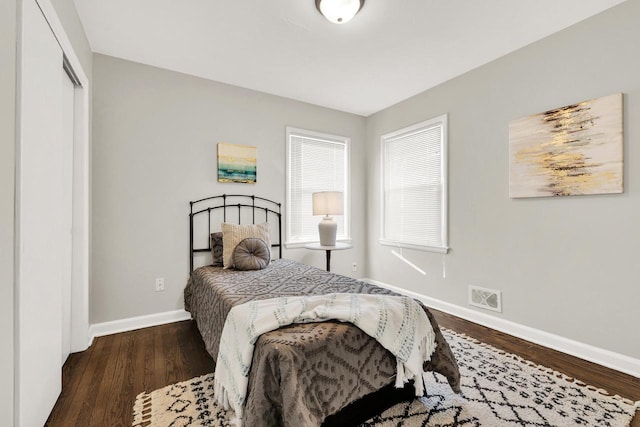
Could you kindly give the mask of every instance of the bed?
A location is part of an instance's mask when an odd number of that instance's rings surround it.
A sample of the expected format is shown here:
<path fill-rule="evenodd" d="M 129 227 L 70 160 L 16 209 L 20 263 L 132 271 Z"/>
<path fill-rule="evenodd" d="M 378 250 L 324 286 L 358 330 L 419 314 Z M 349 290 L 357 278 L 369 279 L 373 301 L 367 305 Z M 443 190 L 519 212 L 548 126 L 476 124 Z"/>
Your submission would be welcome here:
<path fill-rule="evenodd" d="M 262 335 L 255 345 L 243 418 L 243 426 L 316 426 L 355 425 L 400 400 L 411 398 L 413 393 L 410 386 L 401 391 L 393 387 L 396 364 L 395 357 L 375 340 L 353 325 L 336 321 L 290 325 Z M 191 274 L 184 292 L 185 306 L 196 323 L 209 354 L 216 359 L 226 316 L 232 307 L 251 301 L 283 296 L 316 295 L 331 293 L 395 294 L 389 290 L 293 261 L 282 258 L 280 204 L 256 196 L 222 195 L 191 202 L 190 221 L 190 258 Z M 263 270 L 240 271 L 207 265 L 194 269 L 194 259 L 201 253 L 211 253 L 213 248 L 209 236 L 218 220 L 236 222 L 269 223 L 273 239 L 271 255 L 278 254 Z M 432 315 L 424 308 L 436 335 L 436 350 L 424 368 L 444 375 L 454 391 L 459 391 L 459 374 L 457 364 Z M 196 244 L 195 230 L 206 230 L 208 245 L 200 247 Z"/>

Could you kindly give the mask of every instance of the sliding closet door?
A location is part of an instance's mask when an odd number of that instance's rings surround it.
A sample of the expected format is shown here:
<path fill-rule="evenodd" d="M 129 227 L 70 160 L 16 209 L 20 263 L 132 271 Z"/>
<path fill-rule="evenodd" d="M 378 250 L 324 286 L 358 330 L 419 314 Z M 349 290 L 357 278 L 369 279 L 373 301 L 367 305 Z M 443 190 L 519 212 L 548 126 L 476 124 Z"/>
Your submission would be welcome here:
<path fill-rule="evenodd" d="M 61 113 L 63 82 L 63 53 L 35 0 L 22 0 L 19 60 L 19 85 L 18 89 L 19 135 L 17 147 L 17 204 L 16 256 L 17 260 L 16 319 L 17 336 L 16 373 L 16 420 L 19 427 L 43 426 L 61 390 L 62 342 L 62 306 L 63 282 L 67 276 L 66 243 L 70 230 L 67 209 L 63 205 L 68 177 L 66 170 L 65 149 L 62 143 Z"/>

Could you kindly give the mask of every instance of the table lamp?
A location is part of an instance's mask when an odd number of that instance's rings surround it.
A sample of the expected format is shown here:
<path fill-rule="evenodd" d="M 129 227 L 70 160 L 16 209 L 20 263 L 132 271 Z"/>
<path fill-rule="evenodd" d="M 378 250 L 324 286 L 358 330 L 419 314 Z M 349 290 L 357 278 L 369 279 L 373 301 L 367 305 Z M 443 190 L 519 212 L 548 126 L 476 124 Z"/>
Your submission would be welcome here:
<path fill-rule="evenodd" d="M 335 246 L 337 230 L 337 224 L 330 215 L 342 215 L 344 212 L 344 200 L 343 193 L 338 191 L 324 191 L 312 193 L 313 215 L 325 215 L 318 226 L 320 239 L 321 246 Z"/>

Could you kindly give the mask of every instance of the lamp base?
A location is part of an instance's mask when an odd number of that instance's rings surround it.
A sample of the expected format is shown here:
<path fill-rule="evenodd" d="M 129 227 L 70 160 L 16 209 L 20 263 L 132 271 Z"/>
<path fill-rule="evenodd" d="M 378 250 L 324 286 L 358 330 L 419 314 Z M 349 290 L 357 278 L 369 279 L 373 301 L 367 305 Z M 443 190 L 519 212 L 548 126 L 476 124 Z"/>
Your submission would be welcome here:
<path fill-rule="evenodd" d="M 318 225 L 320 240 L 320 244 L 323 246 L 335 246 L 336 241 L 337 229 L 337 223 L 333 219 L 333 218 L 327 215 L 322 220 Z"/>

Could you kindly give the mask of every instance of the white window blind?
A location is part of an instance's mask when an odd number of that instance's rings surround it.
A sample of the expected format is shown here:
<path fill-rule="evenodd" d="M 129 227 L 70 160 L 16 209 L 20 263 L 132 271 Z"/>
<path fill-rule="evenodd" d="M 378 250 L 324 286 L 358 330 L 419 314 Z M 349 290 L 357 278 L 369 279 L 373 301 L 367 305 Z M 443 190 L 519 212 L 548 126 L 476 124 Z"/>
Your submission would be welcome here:
<path fill-rule="evenodd" d="M 312 215 L 312 193 L 320 191 L 342 191 L 345 197 L 344 210 L 344 215 L 335 215 L 334 219 L 338 225 L 337 240 L 349 240 L 349 196 L 348 192 L 349 172 L 348 166 L 349 142 L 348 138 L 292 128 L 287 128 L 287 185 L 286 226 L 286 245 L 293 246 L 319 241 L 318 227 L 321 217 Z"/>
<path fill-rule="evenodd" d="M 446 214 L 447 198 L 446 175 L 446 143 L 447 115 L 438 117 L 382 136 L 381 140 L 382 154 L 382 225 L 381 244 L 442 252 L 447 252 L 447 233 Z"/>

